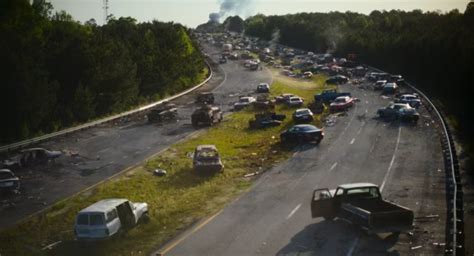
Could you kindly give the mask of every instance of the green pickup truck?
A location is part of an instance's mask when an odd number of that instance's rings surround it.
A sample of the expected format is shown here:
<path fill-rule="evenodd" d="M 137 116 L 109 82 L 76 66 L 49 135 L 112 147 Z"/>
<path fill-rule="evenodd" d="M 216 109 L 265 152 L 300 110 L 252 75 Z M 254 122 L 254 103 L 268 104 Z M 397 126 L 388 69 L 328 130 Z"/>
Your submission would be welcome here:
<path fill-rule="evenodd" d="M 378 186 L 370 183 L 353 183 L 351 184 L 338 185 L 337 189 L 331 190 L 324 188 L 314 190 L 311 202 L 311 210 L 313 218 L 322 217 L 329 221 L 337 217 L 362 227 L 370 232 L 377 233 L 385 233 L 389 232 L 398 233 L 413 229 L 414 214 L 411 210 L 402 206 L 383 200 L 380 192 Z"/>

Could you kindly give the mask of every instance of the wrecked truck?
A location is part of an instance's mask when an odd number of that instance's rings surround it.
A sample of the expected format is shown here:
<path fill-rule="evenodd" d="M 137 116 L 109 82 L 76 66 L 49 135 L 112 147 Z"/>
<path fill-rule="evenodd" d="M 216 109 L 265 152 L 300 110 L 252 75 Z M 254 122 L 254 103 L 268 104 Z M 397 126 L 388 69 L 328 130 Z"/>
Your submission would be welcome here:
<path fill-rule="evenodd" d="M 203 125 L 210 126 L 214 124 L 222 121 L 223 117 L 221 109 L 218 107 L 207 105 L 205 105 L 200 108 L 197 109 L 192 113 L 191 118 L 192 123 L 193 127 L 197 128 L 201 125 Z"/>
<path fill-rule="evenodd" d="M 362 228 L 374 233 L 383 233 L 392 232 L 396 234 L 406 231 L 411 230 L 413 226 L 414 215 L 413 211 L 405 207 L 383 200 L 378 186 L 370 183 L 354 183 L 350 184 L 339 185 L 336 189 L 330 190 L 326 188 L 314 189 L 311 201 L 311 213 L 313 218 L 322 217 L 326 220 L 330 221 L 337 217 L 362 227 Z"/>
<path fill-rule="evenodd" d="M 220 158 L 219 154 L 215 145 L 200 145 L 196 147 L 193 158 L 193 169 L 197 172 L 201 173 L 206 172 L 222 172 L 224 167 L 224 166 Z"/>

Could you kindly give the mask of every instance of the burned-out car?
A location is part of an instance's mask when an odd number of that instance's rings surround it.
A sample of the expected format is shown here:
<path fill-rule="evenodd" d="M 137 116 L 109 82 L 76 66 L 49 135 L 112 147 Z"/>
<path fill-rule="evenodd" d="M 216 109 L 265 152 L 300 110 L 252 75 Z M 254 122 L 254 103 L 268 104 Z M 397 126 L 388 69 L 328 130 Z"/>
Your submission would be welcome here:
<path fill-rule="evenodd" d="M 55 159 L 61 156 L 63 152 L 57 151 L 53 151 L 42 148 L 31 148 L 23 150 L 17 155 L 9 159 L 5 160 L 1 163 L 1 168 L 6 168 L 12 170 L 18 170 L 16 169 L 32 166 L 38 164 L 43 164 Z"/>
<path fill-rule="evenodd" d="M 161 122 L 165 121 L 174 120 L 178 117 L 178 112 L 175 104 L 167 103 L 164 104 L 160 104 L 151 109 L 149 113 L 147 114 L 147 118 L 149 122 Z"/>
<path fill-rule="evenodd" d="M 215 100 L 214 96 L 212 92 L 202 92 L 198 94 L 196 101 L 198 103 L 213 104 Z"/>
<path fill-rule="evenodd" d="M 218 107 L 207 105 L 202 106 L 202 107 L 197 109 L 192 113 L 191 118 L 192 123 L 193 127 L 197 128 L 201 125 L 204 125 L 209 126 L 219 122 L 222 121 L 223 117 L 221 109 Z"/>
<path fill-rule="evenodd" d="M 219 172 L 223 171 L 224 166 L 221 160 L 217 149 L 215 145 L 200 145 L 196 147 L 193 158 L 193 167 L 195 171 L 200 172 Z"/>
<path fill-rule="evenodd" d="M 20 181 L 18 177 L 11 171 L 7 169 L 0 169 L 0 193 L 18 193 L 20 188 Z"/>
<path fill-rule="evenodd" d="M 254 129 L 256 129 L 265 128 L 278 126 L 282 124 L 282 121 L 287 117 L 283 114 L 277 114 L 274 112 L 264 112 L 262 113 L 257 113 L 255 114 L 255 118 L 251 120 L 249 120 L 249 128 Z"/>

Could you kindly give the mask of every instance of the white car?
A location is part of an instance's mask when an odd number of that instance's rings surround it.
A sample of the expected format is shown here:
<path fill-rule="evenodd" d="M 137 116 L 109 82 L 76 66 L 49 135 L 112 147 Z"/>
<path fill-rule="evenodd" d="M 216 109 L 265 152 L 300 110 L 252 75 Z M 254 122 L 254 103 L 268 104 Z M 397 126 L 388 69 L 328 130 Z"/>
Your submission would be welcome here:
<path fill-rule="evenodd" d="M 234 104 L 234 110 L 240 110 L 246 107 L 251 105 L 252 103 L 256 101 L 257 100 L 253 97 L 247 96 L 245 97 L 240 97 L 239 101 L 235 103 Z"/>
<path fill-rule="evenodd" d="M 79 240 L 97 240 L 110 238 L 116 234 L 122 227 L 126 228 L 130 228 L 134 226 L 143 218 L 148 218 L 148 207 L 147 203 L 133 203 L 126 199 L 106 199 L 95 203 L 80 211 L 77 216 L 74 230 L 76 238 Z"/>
<path fill-rule="evenodd" d="M 299 107 L 303 105 L 304 101 L 301 97 L 293 96 L 294 97 L 289 97 L 286 102 L 287 105 L 291 107 Z"/>

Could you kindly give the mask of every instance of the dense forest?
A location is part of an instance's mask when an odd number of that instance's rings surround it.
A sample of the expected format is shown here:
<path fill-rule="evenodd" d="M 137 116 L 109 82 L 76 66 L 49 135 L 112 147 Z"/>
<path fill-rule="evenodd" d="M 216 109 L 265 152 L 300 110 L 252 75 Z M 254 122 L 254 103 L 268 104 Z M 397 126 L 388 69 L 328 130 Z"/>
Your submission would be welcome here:
<path fill-rule="evenodd" d="M 156 22 L 138 23 L 132 18 L 118 18 L 110 17 L 106 25 L 98 26 L 93 19 L 82 25 L 64 11 L 53 13 L 52 5 L 42 0 L 35 0 L 32 4 L 27 0 L 0 1 L 0 57 L 3 65 L 0 70 L 2 103 L 0 111 L 2 118 L 0 129 L 0 144 L 6 143 L 58 130 L 85 121 L 129 109 L 139 104 L 169 95 L 195 84 L 203 78 L 205 67 L 204 61 L 195 43 L 190 37 L 186 28 L 178 24 Z"/>
<path fill-rule="evenodd" d="M 448 114 L 455 117 L 453 123 L 462 133 L 463 139 L 470 141 L 470 145 L 474 145 L 474 137 L 471 133 L 474 129 L 474 110 L 472 98 L 474 90 L 474 2 L 470 2 L 464 13 L 454 10 L 447 13 L 414 11 L 409 12 L 394 10 L 387 12 L 374 11 L 368 15 L 349 12 L 343 13 L 338 12 L 324 13 L 302 13 L 293 15 L 277 16 L 256 15 L 245 20 L 245 34 L 270 40 L 275 31 L 279 31 L 280 43 L 297 48 L 319 52 L 332 52 L 339 56 L 345 56 L 349 53 L 355 53 L 361 62 L 375 66 L 395 74 L 402 74 L 410 81 L 433 97 L 439 100 Z"/>

